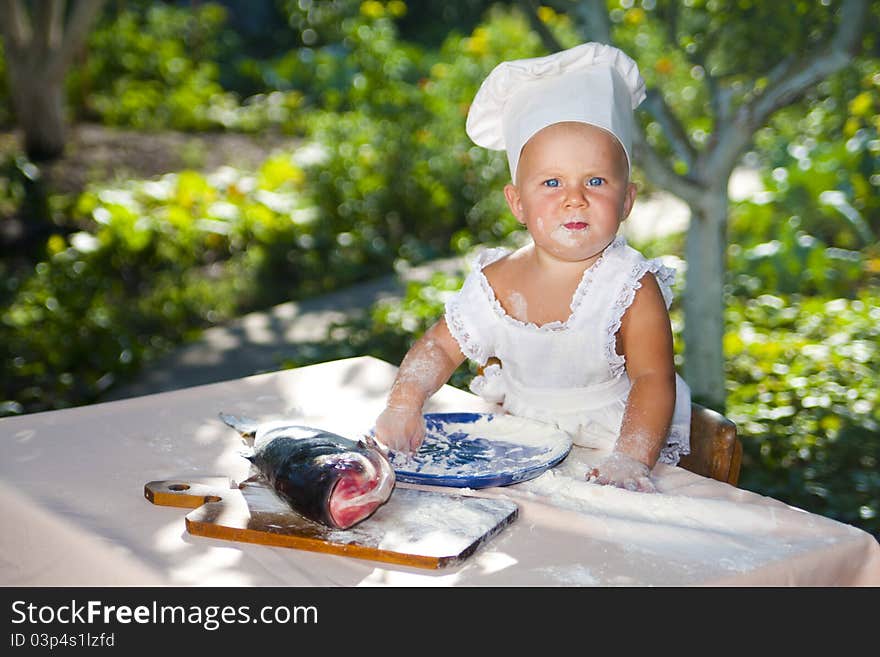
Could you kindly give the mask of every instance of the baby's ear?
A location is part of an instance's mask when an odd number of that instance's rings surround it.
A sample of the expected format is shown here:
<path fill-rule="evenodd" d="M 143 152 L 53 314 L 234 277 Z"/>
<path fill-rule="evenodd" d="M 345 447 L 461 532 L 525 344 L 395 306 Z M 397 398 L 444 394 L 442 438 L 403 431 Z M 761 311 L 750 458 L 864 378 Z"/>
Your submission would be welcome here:
<path fill-rule="evenodd" d="M 630 182 L 628 184 L 625 192 L 621 215 L 621 221 L 625 220 L 629 215 L 632 209 L 637 196 L 638 188 L 636 183 Z"/>
<path fill-rule="evenodd" d="M 504 194 L 509 208 L 515 217 L 521 224 L 525 224 L 525 220 L 523 214 L 519 191 L 515 185 L 509 182 L 504 188 Z"/>

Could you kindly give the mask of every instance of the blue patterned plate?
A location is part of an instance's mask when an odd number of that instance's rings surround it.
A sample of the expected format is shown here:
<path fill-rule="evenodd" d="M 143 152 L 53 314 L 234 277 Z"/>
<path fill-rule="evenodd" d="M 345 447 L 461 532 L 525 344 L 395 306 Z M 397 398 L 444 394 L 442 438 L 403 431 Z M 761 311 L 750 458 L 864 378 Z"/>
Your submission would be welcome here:
<path fill-rule="evenodd" d="M 419 450 L 413 456 L 393 452 L 391 461 L 398 481 L 430 485 L 475 488 L 508 485 L 534 478 L 564 459 L 571 449 L 571 439 L 566 433 L 551 425 L 515 416 L 483 413 L 425 413 L 426 437 Z"/>

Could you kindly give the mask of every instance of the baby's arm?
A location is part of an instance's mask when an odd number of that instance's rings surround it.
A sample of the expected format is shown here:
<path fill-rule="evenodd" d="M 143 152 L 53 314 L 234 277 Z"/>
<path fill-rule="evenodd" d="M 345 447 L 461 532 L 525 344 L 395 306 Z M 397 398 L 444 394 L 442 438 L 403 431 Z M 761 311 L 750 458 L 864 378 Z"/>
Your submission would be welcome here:
<path fill-rule="evenodd" d="M 653 493 L 654 486 L 648 475 L 656 463 L 667 436 L 675 404 L 675 376 L 672 333 L 669 317 L 661 292 L 654 276 L 648 272 L 642 279 L 633 302 L 623 316 L 619 335 L 621 352 L 625 358 L 627 373 L 632 383 L 621 426 L 621 432 L 612 454 L 589 471 L 586 476 L 595 482 Z"/>
<path fill-rule="evenodd" d="M 425 427 L 422 409 L 425 401 L 439 389 L 465 359 L 456 341 L 449 331 L 445 319 L 441 318 L 412 346 L 402 361 L 396 378 L 391 388 L 385 408 L 376 421 L 376 438 L 393 451 L 412 452 L 417 450 L 424 438 Z"/>

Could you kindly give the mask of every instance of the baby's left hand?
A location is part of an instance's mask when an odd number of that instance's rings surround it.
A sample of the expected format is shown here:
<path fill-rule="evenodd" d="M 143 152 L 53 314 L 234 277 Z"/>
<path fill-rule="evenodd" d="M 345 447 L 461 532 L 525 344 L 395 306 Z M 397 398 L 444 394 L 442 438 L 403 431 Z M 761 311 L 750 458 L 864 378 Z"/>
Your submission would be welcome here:
<path fill-rule="evenodd" d="M 633 491 L 656 493 L 656 488 L 650 478 L 648 466 L 620 452 L 613 452 L 586 473 L 587 481 L 605 485 L 611 485 Z"/>

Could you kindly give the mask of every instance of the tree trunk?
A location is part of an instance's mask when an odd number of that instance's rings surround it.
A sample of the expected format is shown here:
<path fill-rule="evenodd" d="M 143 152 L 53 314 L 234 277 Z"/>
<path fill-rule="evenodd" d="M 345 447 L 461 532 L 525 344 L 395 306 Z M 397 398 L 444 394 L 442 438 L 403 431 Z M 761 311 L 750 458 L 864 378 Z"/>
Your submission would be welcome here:
<path fill-rule="evenodd" d="M 24 3 L 20 0 L 0 0 L 0 34 L 4 48 L 11 94 L 18 124 L 24 132 L 26 153 L 33 161 L 53 160 L 63 154 L 65 142 L 65 115 L 64 80 L 71 61 L 84 42 L 105 0 L 79 0 L 68 7 L 66 0 L 46 0 Z"/>
<path fill-rule="evenodd" d="M 11 87 L 14 107 L 19 125 L 23 131 L 27 156 L 34 162 L 48 161 L 60 157 L 64 151 L 66 136 L 66 123 L 64 113 L 64 94 L 63 81 L 48 79 L 44 76 L 12 73 L 14 64 L 10 61 L 10 72 L 14 78 Z"/>
<path fill-rule="evenodd" d="M 724 411 L 726 398 L 723 345 L 724 325 L 724 309 L 723 288 L 725 273 L 728 199 L 726 187 L 706 189 L 698 204 L 691 205 L 691 218 L 686 247 L 686 290 L 683 296 L 684 324 L 684 377 L 690 388 L 695 401 L 720 412 Z"/>

